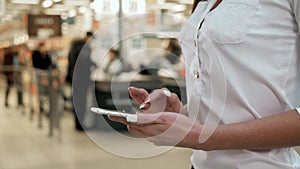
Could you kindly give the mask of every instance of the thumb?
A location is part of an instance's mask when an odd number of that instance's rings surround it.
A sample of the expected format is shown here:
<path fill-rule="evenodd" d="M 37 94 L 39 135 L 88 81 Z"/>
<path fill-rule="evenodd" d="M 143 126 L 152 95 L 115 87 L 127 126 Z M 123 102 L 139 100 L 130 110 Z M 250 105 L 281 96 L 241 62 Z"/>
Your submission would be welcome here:
<path fill-rule="evenodd" d="M 138 124 L 144 124 L 142 125 L 149 124 L 161 124 L 162 122 L 162 120 L 160 118 L 162 115 L 161 111 L 160 113 L 149 113 L 151 114 L 145 113 L 137 113 L 138 119 L 139 120 L 135 123 Z"/>
<path fill-rule="evenodd" d="M 144 102 L 148 97 L 149 94 L 145 89 L 133 87 L 129 87 L 128 90 L 130 95 L 133 99 L 137 101 L 138 104 L 140 104 Z"/>

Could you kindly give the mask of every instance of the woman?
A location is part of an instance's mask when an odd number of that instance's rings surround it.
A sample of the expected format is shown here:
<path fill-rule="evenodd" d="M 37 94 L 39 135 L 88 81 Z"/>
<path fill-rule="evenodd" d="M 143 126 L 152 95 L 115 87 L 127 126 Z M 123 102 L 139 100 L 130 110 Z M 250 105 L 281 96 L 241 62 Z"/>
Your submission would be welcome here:
<path fill-rule="evenodd" d="M 109 117 L 113 120 L 125 123 L 128 127 L 129 131 L 140 136 L 145 137 L 157 145 L 174 145 L 193 149 L 192 164 L 195 169 L 231 169 L 235 168 L 244 169 L 262 168 L 271 169 L 300 169 L 300 157 L 291 147 L 300 145 L 300 111 L 299 107 L 300 103 L 300 40 L 299 34 L 300 20 L 300 0 L 210 0 L 206 2 L 200 2 L 196 0 L 194 4 L 195 10 L 181 31 L 180 40 L 186 66 L 186 78 L 188 102 L 188 106 L 182 106 L 175 94 L 168 95 L 166 108 L 163 112 L 150 114 L 146 113 L 138 114 L 138 123 L 128 123 L 121 118 Z M 167 93 L 164 88 L 149 95 L 144 89 L 129 88 L 130 95 L 148 111 L 151 106 L 151 101 L 158 97 L 162 97 L 163 92 Z"/>
<path fill-rule="evenodd" d="M 8 107 L 9 106 L 8 101 L 8 97 L 13 84 L 14 77 L 13 76 L 13 71 L 5 71 L 4 74 L 6 77 L 6 83 L 7 85 L 5 95 L 5 107 Z M 12 49 L 10 48 L 9 47 L 6 51 L 6 52 L 4 56 L 4 65 L 8 66 L 12 66 L 13 64 L 14 54 Z"/>
<path fill-rule="evenodd" d="M 107 64 L 104 69 L 104 73 L 110 74 L 111 75 L 115 73 L 116 75 L 120 75 L 118 74 L 122 73 L 122 64 L 120 59 L 119 58 L 119 51 L 115 49 L 110 49 L 108 54 L 109 58 L 109 60 Z"/>

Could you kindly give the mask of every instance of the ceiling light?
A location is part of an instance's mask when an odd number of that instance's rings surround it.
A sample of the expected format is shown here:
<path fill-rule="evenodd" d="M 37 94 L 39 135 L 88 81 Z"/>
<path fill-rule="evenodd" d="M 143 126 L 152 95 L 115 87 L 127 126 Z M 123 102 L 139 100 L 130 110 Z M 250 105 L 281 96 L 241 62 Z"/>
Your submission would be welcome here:
<path fill-rule="evenodd" d="M 53 0 L 53 2 L 58 3 L 56 2 L 61 2 L 63 0 Z"/>
<path fill-rule="evenodd" d="M 39 0 L 12 0 L 9 2 L 16 4 L 39 4 Z"/>
<path fill-rule="evenodd" d="M 42 4 L 42 5 L 44 8 L 48 8 L 52 6 L 53 5 L 53 1 L 51 0 L 44 0 Z"/>
<path fill-rule="evenodd" d="M 71 9 L 68 13 L 69 17 L 74 17 L 78 14 L 77 13 L 75 9 Z"/>
<path fill-rule="evenodd" d="M 68 14 L 65 12 L 64 11 L 61 15 L 61 19 L 66 20 L 68 18 Z"/>
<path fill-rule="evenodd" d="M 87 7 L 83 6 L 82 6 L 78 8 L 78 12 L 81 14 L 85 13 L 87 11 Z"/>

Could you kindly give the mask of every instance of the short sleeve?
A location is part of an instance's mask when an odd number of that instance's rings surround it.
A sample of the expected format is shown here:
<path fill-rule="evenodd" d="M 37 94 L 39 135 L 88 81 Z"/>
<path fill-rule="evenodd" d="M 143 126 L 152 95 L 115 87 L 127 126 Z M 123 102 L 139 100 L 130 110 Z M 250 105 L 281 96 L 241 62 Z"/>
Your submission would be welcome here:
<path fill-rule="evenodd" d="M 297 108 L 296 109 L 296 110 L 300 116 L 300 107 L 299 107 Z"/>
<path fill-rule="evenodd" d="M 300 31 L 300 0 L 290 0 L 292 7 L 292 8 L 294 12 L 295 18 L 299 28 L 299 33 Z"/>
<path fill-rule="evenodd" d="M 298 25 L 299 32 L 300 34 L 300 0 L 291 0 L 292 7 L 294 12 L 295 18 Z M 297 108 L 296 109 L 296 110 L 300 116 L 300 107 L 299 107 Z"/>

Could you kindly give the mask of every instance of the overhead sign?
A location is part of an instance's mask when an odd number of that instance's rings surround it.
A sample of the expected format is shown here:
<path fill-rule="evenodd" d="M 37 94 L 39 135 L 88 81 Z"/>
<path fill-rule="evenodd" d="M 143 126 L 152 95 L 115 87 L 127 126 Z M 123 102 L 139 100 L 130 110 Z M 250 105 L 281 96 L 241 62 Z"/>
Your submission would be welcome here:
<path fill-rule="evenodd" d="M 59 15 L 28 15 L 28 32 L 29 36 L 49 37 L 54 36 L 60 36 L 62 35 L 61 30 L 61 19 Z"/>

